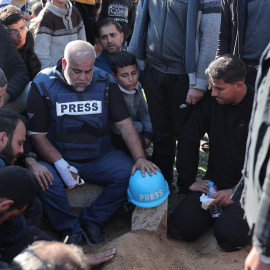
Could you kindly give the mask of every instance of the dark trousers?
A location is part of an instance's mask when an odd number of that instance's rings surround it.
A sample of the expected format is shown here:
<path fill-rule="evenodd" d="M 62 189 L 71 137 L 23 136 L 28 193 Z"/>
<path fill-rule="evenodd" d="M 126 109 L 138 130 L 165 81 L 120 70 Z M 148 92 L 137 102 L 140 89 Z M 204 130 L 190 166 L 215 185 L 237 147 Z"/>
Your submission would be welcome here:
<path fill-rule="evenodd" d="M 226 251 L 234 251 L 246 245 L 250 242 L 251 238 L 249 235 L 249 228 L 247 223 L 244 219 L 244 211 L 239 205 L 235 203 L 226 207 L 222 208 L 222 214 L 217 218 L 212 218 L 209 210 L 204 210 L 201 206 L 200 197 L 202 193 L 195 192 L 186 196 L 180 204 L 174 210 L 169 220 L 168 229 L 171 236 L 176 239 L 182 239 L 188 241 L 194 241 L 204 232 L 213 225 L 214 235 L 220 247 Z"/>
<path fill-rule="evenodd" d="M 188 106 L 180 109 L 181 104 L 186 104 L 186 99 L 189 88 L 189 79 L 187 74 L 179 75 L 163 73 L 157 70 L 149 64 L 147 64 L 144 73 L 143 85 L 147 100 L 150 118 L 152 123 L 154 136 L 153 142 L 154 150 L 153 148 L 152 162 L 158 165 L 170 186 L 173 181 L 173 166 L 175 158 L 176 140 L 179 138 L 186 120 L 188 119 L 193 108 L 193 106 Z"/>
<path fill-rule="evenodd" d="M 86 207 L 80 214 L 80 221 L 86 225 L 99 231 L 104 226 L 105 222 L 109 220 L 116 211 L 123 205 L 127 198 L 127 190 L 132 167 L 135 162 L 122 151 L 115 149 L 92 161 L 85 163 L 79 163 L 66 160 L 68 163 L 78 169 L 79 174 L 85 182 L 92 183 L 92 184 L 104 186 L 105 188 L 101 195 L 92 203 L 91 207 Z M 43 165 L 52 173 L 54 179 L 52 185 L 46 190 L 42 191 L 39 185 L 37 185 L 37 194 L 41 201 L 44 210 L 52 224 L 55 230 L 61 233 L 63 237 L 67 235 L 74 235 L 82 233 L 82 229 L 80 224 L 78 215 L 72 212 L 66 192 L 64 183 L 55 168 L 55 167 L 43 161 L 38 161 Z"/>

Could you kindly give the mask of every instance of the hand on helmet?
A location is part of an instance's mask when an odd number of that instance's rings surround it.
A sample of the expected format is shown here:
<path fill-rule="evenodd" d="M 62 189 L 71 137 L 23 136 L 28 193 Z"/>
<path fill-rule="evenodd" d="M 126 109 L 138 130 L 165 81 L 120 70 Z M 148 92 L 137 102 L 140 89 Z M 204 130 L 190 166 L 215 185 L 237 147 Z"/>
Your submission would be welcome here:
<path fill-rule="evenodd" d="M 138 169 L 140 170 L 144 178 L 145 174 L 145 172 L 146 170 L 151 177 L 153 171 L 154 174 L 156 174 L 156 170 L 161 171 L 158 166 L 153 163 L 149 161 L 145 158 L 143 157 L 139 157 L 141 158 L 137 158 L 133 167 L 132 170 L 131 174 L 133 175 Z"/>

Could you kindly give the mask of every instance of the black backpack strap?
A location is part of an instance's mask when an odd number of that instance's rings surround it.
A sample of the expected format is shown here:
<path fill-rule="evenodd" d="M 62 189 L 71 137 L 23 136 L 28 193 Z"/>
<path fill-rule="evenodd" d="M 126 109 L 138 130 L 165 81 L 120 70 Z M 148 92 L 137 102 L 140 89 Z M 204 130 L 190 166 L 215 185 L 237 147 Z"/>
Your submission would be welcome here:
<path fill-rule="evenodd" d="M 43 93 L 43 97 L 44 101 L 50 110 L 51 108 L 52 110 L 52 103 L 49 92 L 47 90 L 44 83 L 42 82 L 40 83 L 39 84 L 41 89 Z"/>

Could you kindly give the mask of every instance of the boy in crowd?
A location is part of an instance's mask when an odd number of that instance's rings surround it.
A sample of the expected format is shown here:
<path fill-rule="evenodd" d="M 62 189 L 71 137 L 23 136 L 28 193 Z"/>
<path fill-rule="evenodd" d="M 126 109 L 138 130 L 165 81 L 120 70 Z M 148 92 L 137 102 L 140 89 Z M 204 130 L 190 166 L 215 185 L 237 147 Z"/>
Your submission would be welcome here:
<path fill-rule="evenodd" d="M 45 7 L 38 16 L 39 20 L 36 25 L 35 34 L 35 45 L 34 49 L 41 63 L 41 69 L 52 67 L 56 66 L 57 62 L 64 54 L 64 49 L 67 44 L 71 41 L 78 40 L 86 40 L 85 30 L 83 22 L 80 14 L 76 7 L 72 5 L 69 0 L 48 0 Z"/>
<path fill-rule="evenodd" d="M 112 74 L 118 84 L 120 89 L 122 92 L 126 102 L 133 124 L 139 135 L 144 149 L 147 149 L 151 143 L 153 136 L 152 130 L 152 126 L 149 115 L 148 108 L 146 101 L 143 94 L 141 85 L 138 81 L 139 77 L 139 70 L 137 66 L 136 58 L 130 53 L 126 51 L 122 51 L 113 56 L 111 64 Z M 116 148 L 124 150 L 127 154 L 131 155 L 119 131 L 115 125 L 111 126 L 112 132 L 112 136 L 111 134 L 112 143 Z"/>
<path fill-rule="evenodd" d="M 0 19 L 1 23 L 7 27 L 9 31 L 11 37 L 18 51 L 24 62 L 27 67 L 31 81 L 35 77 L 40 70 L 41 66 L 36 54 L 34 52 L 34 40 L 32 34 L 28 31 L 22 14 L 19 8 L 12 5 L 8 5 L 0 9 Z M 28 91 L 31 88 L 29 87 Z"/>
<path fill-rule="evenodd" d="M 24 89 L 29 81 L 29 74 L 27 69 L 17 50 L 11 37 L 6 27 L 0 22 L 0 67 L 3 71 L 7 79 L 8 83 L 6 90 L 3 97 L 3 101 L 5 101 L 1 105 L 9 108 L 15 111 L 20 112 L 24 111 L 26 107 L 27 89 Z"/>

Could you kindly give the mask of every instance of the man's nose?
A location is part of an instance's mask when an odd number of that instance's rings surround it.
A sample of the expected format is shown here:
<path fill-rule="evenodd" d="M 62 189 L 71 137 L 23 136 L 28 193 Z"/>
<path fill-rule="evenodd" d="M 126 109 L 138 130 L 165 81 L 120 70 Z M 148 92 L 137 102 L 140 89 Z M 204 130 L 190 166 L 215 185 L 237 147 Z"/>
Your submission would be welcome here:
<path fill-rule="evenodd" d="M 21 146 L 20 144 L 19 153 L 22 154 L 23 154 L 24 150 L 23 143 Z"/>
<path fill-rule="evenodd" d="M 216 97 L 218 95 L 218 91 L 213 87 L 212 88 L 211 96 L 214 97 Z"/>
<path fill-rule="evenodd" d="M 109 44 L 110 43 L 111 43 L 113 39 L 112 37 L 108 36 L 107 40 Z"/>
<path fill-rule="evenodd" d="M 86 77 L 84 72 L 81 73 L 79 78 L 81 79 L 79 80 L 85 81 L 85 77 Z"/>

